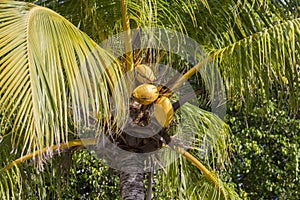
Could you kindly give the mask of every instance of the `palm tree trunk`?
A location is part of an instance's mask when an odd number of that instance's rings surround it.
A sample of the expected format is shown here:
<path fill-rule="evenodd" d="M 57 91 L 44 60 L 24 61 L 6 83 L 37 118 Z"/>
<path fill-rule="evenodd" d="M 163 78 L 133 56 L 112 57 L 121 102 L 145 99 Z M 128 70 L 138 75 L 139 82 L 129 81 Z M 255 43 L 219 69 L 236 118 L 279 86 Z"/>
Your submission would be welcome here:
<path fill-rule="evenodd" d="M 143 161 L 142 161 L 133 153 L 131 156 L 126 158 L 126 160 L 122 158 L 123 162 L 122 161 L 123 165 L 121 168 L 120 175 L 120 183 L 122 199 L 125 200 L 144 200 L 145 198 L 144 176 L 143 165 Z"/>
<path fill-rule="evenodd" d="M 144 173 L 135 173 L 121 172 L 120 175 L 121 192 L 122 198 L 124 200 L 144 200 L 145 196 L 144 183 Z"/>

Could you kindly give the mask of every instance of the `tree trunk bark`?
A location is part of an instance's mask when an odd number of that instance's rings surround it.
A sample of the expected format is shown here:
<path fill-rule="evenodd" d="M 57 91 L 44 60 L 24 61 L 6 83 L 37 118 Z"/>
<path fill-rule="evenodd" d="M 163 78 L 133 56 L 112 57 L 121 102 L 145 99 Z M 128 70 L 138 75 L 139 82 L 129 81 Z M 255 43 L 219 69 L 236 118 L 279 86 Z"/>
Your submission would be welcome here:
<path fill-rule="evenodd" d="M 122 136 L 118 135 L 116 138 L 112 138 L 114 145 L 111 141 L 107 141 L 104 136 L 103 143 L 101 141 L 97 147 L 97 152 L 99 152 L 99 156 L 104 157 L 108 164 L 113 168 L 118 169 L 119 174 L 120 178 L 120 183 L 121 195 L 123 200 L 144 200 L 145 198 L 144 176 L 145 172 L 145 158 L 147 161 L 147 156 L 143 155 L 140 149 L 137 148 L 140 143 L 145 140 L 142 138 L 136 138 L 126 134 L 122 132 Z"/>
<path fill-rule="evenodd" d="M 144 161 L 137 155 L 139 154 L 132 153 L 132 154 L 125 156 L 125 155 L 121 158 L 119 159 L 122 164 L 122 166 L 120 169 L 120 184 L 122 199 L 125 200 L 144 200 L 145 198 L 144 176 Z"/>
<path fill-rule="evenodd" d="M 144 173 L 140 172 L 135 173 L 125 172 L 120 172 L 120 177 L 121 191 L 122 199 L 125 200 L 144 200 L 145 196 L 144 181 Z"/>

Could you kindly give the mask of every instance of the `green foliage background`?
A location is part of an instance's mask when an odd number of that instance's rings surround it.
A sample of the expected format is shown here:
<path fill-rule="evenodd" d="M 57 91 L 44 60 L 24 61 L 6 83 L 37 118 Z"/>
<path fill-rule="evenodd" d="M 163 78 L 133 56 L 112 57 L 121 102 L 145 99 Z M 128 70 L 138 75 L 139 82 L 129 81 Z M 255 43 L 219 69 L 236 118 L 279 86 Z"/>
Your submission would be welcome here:
<path fill-rule="evenodd" d="M 64 199 L 113 199 L 120 199 L 119 179 L 115 171 L 111 169 L 107 166 L 103 160 L 98 159 L 94 153 L 86 150 L 82 150 L 81 152 L 77 152 L 72 156 L 73 164 L 70 170 L 70 183 L 65 192 L 63 196 Z"/>
<path fill-rule="evenodd" d="M 233 152 L 232 167 L 229 172 L 230 180 L 236 184 L 237 188 L 246 192 L 241 194 L 246 195 L 251 199 L 300 199 L 300 192 L 299 165 L 300 151 L 299 147 L 300 141 L 300 118 L 299 113 L 295 116 L 290 116 L 286 109 L 286 105 L 279 105 L 277 99 L 273 99 L 269 101 L 262 100 L 257 102 L 254 110 L 250 113 L 246 111 L 243 105 L 238 102 L 232 103 L 228 108 L 227 120 L 233 132 L 232 144 Z"/>

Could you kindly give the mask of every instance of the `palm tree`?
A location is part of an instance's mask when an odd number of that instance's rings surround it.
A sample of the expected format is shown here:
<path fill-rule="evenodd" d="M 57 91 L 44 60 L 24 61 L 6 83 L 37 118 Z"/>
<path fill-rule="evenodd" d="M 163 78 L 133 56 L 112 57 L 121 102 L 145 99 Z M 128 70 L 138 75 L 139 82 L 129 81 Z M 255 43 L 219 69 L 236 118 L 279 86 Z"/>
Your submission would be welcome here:
<path fill-rule="evenodd" d="M 26 191 L 28 196 L 33 192 L 25 187 L 36 188 L 34 181 L 23 177 L 30 177 L 30 162 L 21 163 L 33 158 L 36 168 L 41 169 L 44 161 L 63 151 L 82 146 L 99 146 L 104 136 L 128 152 L 137 152 L 146 153 L 150 150 L 141 148 L 148 145 L 153 150 L 166 149 L 167 158 L 174 156 L 174 151 L 188 159 L 174 159 L 172 164 L 165 166 L 156 157 L 150 156 L 151 168 L 156 163 L 161 166 L 161 177 L 171 196 L 183 199 L 199 199 L 238 198 L 232 189 L 222 182 L 217 173 L 223 170 L 228 160 L 228 127 L 215 115 L 187 102 L 188 98 L 183 98 L 180 108 L 176 107 L 181 85 L 185 84 L 184 80 L 189 79 L 198 85 L 203 85 L 210 91 L 214 91 L 208 83 L 215 80 L 203 73 L 199 76 L 194 76 L 201 68 L 213 74 L 214 70 L 207 70 L 214 65 L 223 77 L 229 98 L 241 98 L 241 103 L 252 109 L 251 100 L 259 91 L 267 97 L 272 86 L 280 93 L 288 87 L 291 112 L 298 108 L 297 96 L 299 91 L 298 41 L 299 35 L 298 31 L 299 21 L 296 14 L 285 15 L 286 11 L 293 11 L 294 5 L 280 2 L 238 1 L 213 2 L 208 5 L 206 1 L 189 0 L 184 2 L 159 0 L 147 1 L 65 1 L 62 6 L 56 7 L 55 1 L 43 1 L 47 6 L 51 6 L 61 13 L 68 8 L 75 9 L 67 17 L 84 30 L 90 33 L 95 42 L 62 17 L 49 9 L 22 2 L 4 1 L 0 2 L 0 108 L 1 158 L 2 164 L 0 188 L 2 199 L 19 198 L 25 194 L 19 191 Z M 154 65 L 150 69 L 154 72 L 160 62 L 172 66 L 183 74 L 173 79 L 166 84 L 156 83 L 147 72 L 146 81 L 156 89 L 160 96 L 170 99 L 176 109 L 171 123 L 163 123 L 161 131 L 147 139 L 134 137 L 124 131 L 124 126 L 132 123 L 141 124 L 157 120 L 159 125 L 158 117 L 150 118 L 146 113 L 153 113 L 149 105 L 158 104 L 158 97 L 146 104 L 140 97 L 143 93 L 136 90 L 136 85 L 128 83 L 140 75 L 137 66 L 151 61 Z M 132 44 L 136 44 L 130 30 L 140 28 L 147 30 L 152 26 L 176 30 L 175 37 L 180 37 L 182 32 L 194 38 L 209 54 L 197 63 L 188 62 L 188 59 L 182 60 L 175 53 L 163 50 L 134 48 Z M 144 160 L 140 161 L 131 153 L 129 157 L 117 158 L 118 163 L 128 163 L 128 168 L 121 170 L 122 199 L 144 199 L 144 170 L 138 170 L 144 167 Z M 124 30 L 125 41 L 122 45 L 124 54 L 103 49 L 96 42 L 103 41 Z M 180 137 L 183 129 L 193 133 L 193 137 L 186 138 Z M 91 137 L 77 139 L 91 129 Z M 186 161 L 191 161 L 200 171 L 190 164 Z M 116 155 L 106 155 L 107 160 Z M 149 117 L 139 118 L 141 113 Z M 132 90 L 135 95 L 135 99 L 131 98 Z M 283 102 L 286 94 L 281 94 Z M 212 102 L 216 95 L 211 95 Z M 179 123 L 183 118 L 185 123 Z M 134 120 L 130 120 L 130 114 Z"/>

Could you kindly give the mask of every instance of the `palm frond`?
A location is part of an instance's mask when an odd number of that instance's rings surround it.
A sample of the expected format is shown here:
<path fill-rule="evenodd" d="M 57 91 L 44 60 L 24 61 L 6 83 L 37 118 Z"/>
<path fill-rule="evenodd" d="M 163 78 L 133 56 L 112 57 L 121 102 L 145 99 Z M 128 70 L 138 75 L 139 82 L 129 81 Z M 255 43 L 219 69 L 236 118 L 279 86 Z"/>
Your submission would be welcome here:
<path fill-rule="evenodd" d="M 122 94 L 125 85 L 122 81 L 122 69 L 114 59 L 87 36 L 58 14 L 46 8 L 23 2 L 1 1 L 0 6 L 0 83 L 0 114 L 7 117 L 1 119 L 0 127 L 11 127 L 12 143 L 15 151 L 22 154 L 34 152 L 53 145 L 67 142 L 69 133 L 73 129 L 77 129 L 90 123 L 89 116 L 96 116 L 101 119 L 99 127 L 114 124 L 122 116 L 127 116 L 123 109 L 115 110 L 113 122 L 104 119 L 111 119 L 113 107 L 120 106 L 125 103 L 122 98 L 112 95 L 114 89 L 114 94 Z M 115 98 L 115 105 L 109 103 Z M 70 118 L 75 124 L 70 124 Z"/>
<path fill-rule="evenodd" d="M 204 175 L 193 165 L 188 160 L 183 157 L 181 157 L 166 168 L 166 174 L 161 171 L 157 171 L 158 175 L 161 184 L 160 187 L 164 188 L 161 190 L 167 192 L 167 194 L 162 193 L 162 195 L 165 195 L 174 199 L 235 199 L 239 199 L 239 198 L 235 191 L 231 188 L 219 178 L 213 170 L 209 169 L 210 174 L 217 183 L 217 185 L 214 183 Z M 200 158 L 196 155 L 193 155 L 196 156 L 198 160 Z"/>
<path fill-rule="evenodd" d="M 66 184 L 67 186 L 68 178 L 68 170 L 70 166 L 71 162 L 71 153 L 61 153 L 60 155 L 47 161 L 48 162 L 43 162 L 43 169 L 42 171 L 38 168 L 31 167 L 34 163 L 24 160 L 22 164 L 15 165 L 11 165 L 9 169 L 5 168 L 0 169 L 0 199 L 44 199 L 50 196 L 53 198 L 62 198 L 63 191 L 61 185 Z"/>
<path fill-rule="evenodd" d="M 242 96 L 242 99 L 246 99 L 249 106 L 251 97 L 256 97 L 256 92 L 261 92 L 263 96 L 268 97 L 271 91 L 277 91 L 279 99 L 282 99 L 288 97 L 290 104 L 290 109 L 296 113 L 299 107 L 299 103 L 297 99 L 299 98 L 299 81 L 300 69 L 298 64 L 299 62 L 299 53 L 300 47 L 297 41 L 300 39 L 300 34 L 299 30 L 300 26 L 300 19 L 294 19 L 292 20 L 287 20 L 281 23 L 273 25 L 269 28 L 257 33 L 251 35 L 213 53 L 214 63 L 221 69 L 229 96 L 232 97 L 238 94 Z"/>
<path fill-rule="evenodd" d="M 19 199 L 22 186 L 22 178 L 21 173 L 18 167 L 14 167 L 13 169 L 4 171 L 0 170 L 0 180 L 1 178 L 0 185 L 0 195 L 1 199 Z"/>
<path fill-rule="evenodd" d="M 1 162 L 0 167 L 0 198 L 3 199 L 17 199 L 17 198 L 22 187 L 22 180 L 21 171 L 19 167 L 17 166 L 12 166 L 10 170 L 4 170 L 3 168 L 11 162 L 11 160 L 15 159 L 15 155 L 11 155 L 12 147 L 10 143 L 10 139 L 9 137 L 5 137 L 1 140 L 0 157 Z"/>
<path fill-rule="evenodd" d="M 95 41 L 100 42 L 112 36 L 117 33 L 124 31 L 122 23 L 121 1 L 117 0 L 106 0 L 98 1 L 94 0 L 84 1 L 69 0 L 61 2 L 50 0 L 39 0 L 34 2 L 55 10 L 64 16 L 83 31 L 89 33 L 90 35 Z M 191 20 L 194 25 L 197 23 L 195 11 L 200 7 L 209 10 L 209 3 L 205 0 L 195 0 L 181 1 L 173 0 L 168 2 L 161 0 L 148 0 L 146 1 L 133 0 L 127 1 L 128 11 L 128 17 L 129 15 L 131 29 L 150 27 L 161 27 L 170 28 L 182 32 L 186 30 L 184 20 Z M 73 11 L 71 16 L 69 10 Z"/>
<path fill-rule="evenodd" d="M 196 106 L 189 103 L 185 103 L 180 109 L 176 115 L 175 123 L 178 124 L 171 131 L 174 143 L 176 145 L 189 149 L 194 150 L 198 153 L 200 158 L 206 162 L 204 163 L 211 164 L 212 169 L 224 169 L 225 165 L 229 163 L 229 153 L 230 149 L 229 144 L 229 136 L 230 130 L 228 126 L 217 115 L 207 111 L 203 110 Z"/>
<path fill-rule="evenodd" d="M 246 0 L 247 1 L 231 0 L 224 1 L 214 1 L 209 4 L 211 11 L 211 15 L 207 9 L 199 9 L 195 14 L 198 20 L 196 28 L 191 26 L 186 27 L 189 35 L 197 40 L 208 53 L 210 56 L 202 60 L 198 60 L 198 64 L 184 75 L 182 80 L 189 78 L 195 74 L 200 69 L 206 70 L 208 62 L 211 68 L 215 66 L 220 70 L 221 74 L 225 79 L 226 87 L 230 98 L 241 97 L 241 101 L 246 101 L 245 105 L 255 104 L 256 93 L 261 92 L 266 98 L 271 90 L 278 93 L 279 99 L 284 102 L 287 98 L 290 102 L 290 109 L 295 112 L 299 106 L 297 100 L 299 92 L 299 69 L 298 62 L 299 46 L 297 42 L 299 35 L 298 31 L 299 25 L 299 15 L 296 11 L 297 3 L 289 3 L 289 2 Z"/>
<path fill-rule="evenodd" d="M 159 165 L 170 164 L 165 167 L 161 166 L 165 173 L 161 170 L 157 170 L 158 176 L 161 180 L 163 191 L 168 191 L 167 196 L 172 198 L 187 199 L 239 199 L 235 191 L 226 184 L 221 179 L 217 174 L 225 170 L 225 167 L 229 165 L 229 153 L 230 149 L 229 142 L 229 135 L 230 131 L 228 126 L 216 115 L 210 112 L 203 110 L 196 106 L 186 102 L 176 113 L 175 124 L 169 132 L 173 134 L 169 149 L 165 149 L 161 155 L 161 161 L 165 161 Z M 178 159 L 178 153 L 180 156 Z"/>
<path fill-rule="evenodd" d="M 300 71 L 299 64 L 299 53 L 300 47 L 297 42 L 300 36 L 299 27 L 300 18 L 294 19 L 285 19 L 282 23 L 269 24 L 267 28 L 243 37 L 239 40 L 232 40 L 231 42 L 229 37 L 223 41 L 229 41 L 227 46 L 211 51 L 210 55 L 205 59 L 200 60 L 200 62 L 193 67 L 178 81 L 177 85 L 179 85 L 184 81 L 192 76 L 199 71 L 206 71 L 215 66 L 220 71 L 221 75 L 224 79 L 229 98 L 236 98 L 237 95 L 247 106 L 251 107 L 251 104 L 255 104 L 256 93 L 261 93 L 261 96 L 268 98 L 270 92 L 274 92 L 278 93 L 278 98 L 282 101 L 289 100 L 290 110 L 295 113 L 299 107 L 298 96 L 299 98 L 299 75 Z"/>

